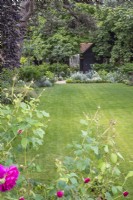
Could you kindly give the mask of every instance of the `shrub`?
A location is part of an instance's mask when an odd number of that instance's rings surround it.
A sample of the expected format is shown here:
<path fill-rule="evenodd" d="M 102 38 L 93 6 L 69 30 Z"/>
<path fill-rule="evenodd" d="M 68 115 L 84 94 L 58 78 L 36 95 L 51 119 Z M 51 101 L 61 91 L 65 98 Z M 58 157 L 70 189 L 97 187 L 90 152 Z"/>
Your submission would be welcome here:
<path fill-rule="evenodd" d="M 49 71 L 50 71 L 57 75 L 57 76 L 61 76 L 60 75 L 64 77 L 66 77 L 70 75 L 71 69 L 67 64 L 55 63 L 49 66 Z"/>
<path fill-rule="evenodd" d="M 50 81 L 53 85 L 56 80 L 54 75 L 55 74 L 49 71 L 46 71 L 46 76 L 49 81 Z"/>
<path fill-rule="evenodd" d="M 85 81 L 87 78 L 88 77 L 84 74 L 80 72 L 76 72 L 78 73 L 75 73 L 71 75 L 71 79 L 74 80 Z"/>
<path fill-rule="evenodd" d="M 20 62 L 22 66 L 26 65 L 28 61 L 27 62 L 28 59 L 27 58 L 22 56 L 20 60 Z"/>
<path fill-rule="evenodd" d="M 39 99 L 32 98 L 29 102 L 23 102 L 27 92 L 31 90 L 30 86 L 26 86 L 26 90 L 25 93 L 20 93 L 16 95 L 14 92 L 15 91 L 14 84 L 11 90 L 12 92 L 13 103 L 12 106 L 0 104 L 0 113 L 1 119 L 0 128 L 1 132 L 0 137 L 1 144 L 0 145 L 0 199 L 27 199 L 32 200 L 38 199 L 43 199 L 42 196 L 35 193 L 35 181 L 32 181 L 31 173 L 32 174 L 36 172 L 40 169 L 38 164 L 36 160 L 38 156 L 34 153 L 38 150 L 39 146 L 43 144 L 43 138 L 45 133 L 44 130 L 46 126 L 48 120 L 49 114 L 42 110 L 37 110 Z M 33 156 L 29 158 L 29 154 L 32 150 Z M 24 160 L 20 162 L 20 156 Z M 17 183 L 16 189 L 14 188 Z"/>
<path fill-rule="evenodd" d="M 70 78 L 71 80 L 72 78 L 73 82 L 80 82 L 84 83 L 94 81 L 94 82 L 97 81 L 101 81 L 101 79 L 99 75 L 96 71 L 91 71 L 89 72 L 85 74 L 84 74 L 80 72 L 73 73 Z"/>
<path fill-rule="evenodd" d="M 122 81 L 128 77 L 119 70 L 117 71 L 111 72 L 106 75 L 106 79 L 108 82 L 112 82 L 112 83 L 116 82 L 120 83 L 118 82 L 124 82 Z"/>
<path fill-rule="evenodd" d="M 43 76 L 45 77 L 40 78 L 40 80 L 38 80 L 35 84 L 39 87 L 51 87 L 53 85 L 49 79 L 46 78 L 48 77 Z"/>
<path fill-rule="evenodd" d="M 45 87 L 51 87 L 52 86 L 52 82 L 51 84 L 50 80 L 47 79 L 45 82 Z"/>
<path fill-rule="evenodd" d="M 122 67 L 123 72 L 127 74 L 133 73 L 133 63 L 125 63 Z"/>
<path fill-rule="evenodd" d="M 73 80 L 72 79 L 68 79 L 67 78 L 66 83 L 73 83 Z"/>
<path fill-rule="evenodd" d="M 65 64 L 56 63 L 52 64 L 44 63 L 43 64 L 36 66 L 25 66 L 20 68 L 20 79 L 27 81 L 36 80 L 37 80 L 42 77 L 45 76 L 46 76 L 52 80 L 56 74 L 59 78 L 59 76 L 65 77 L 70 75 L 71 70 L 69 66 Z"/>
<path fill-rule="evenodd" d="M 25 67 L 21 67 L 20 70 L 19 74 L 20 78 L 21 79 L 25 81 L 37 80 L 42 76 L 41 72 L 40 72 L 38 67 L 36 66 L 23 66 Z"/>
<path fill-rule="evenodd" d="M 107 64 L 105 63 L 101 64 L 97 64 L 97 63 L 93 65 L 93 70 L 100 72 L 98 71 L 102 70 L 106 70 L 104 71 L 108 72 L 112 71 L 117 70 L 118 67 L 113 65 L 114 64 Z"/>
<path fill-rule="evenodd" d="M 63 77 L 61 76 L 59 76 L 58 79 L 58 81 L 63 81 Z"/>
<path fill-rule="evenodd" d="M 102 80 L 105 81 L 107 80 L 107 76 L 108 72 L 104 70 L 99 70 L 98 72 Z"/>
<path fill-rule="evenodd" d="M 13 81 L 13 77 L 15 79 L 15 83 L 19 78 L 19 69 L 15 68 L 16 69 L 2 69 L 2 72 L 0 74 L 0 83 L 1 87 L 5 87 L 9 85 L 12 85 Z"/>

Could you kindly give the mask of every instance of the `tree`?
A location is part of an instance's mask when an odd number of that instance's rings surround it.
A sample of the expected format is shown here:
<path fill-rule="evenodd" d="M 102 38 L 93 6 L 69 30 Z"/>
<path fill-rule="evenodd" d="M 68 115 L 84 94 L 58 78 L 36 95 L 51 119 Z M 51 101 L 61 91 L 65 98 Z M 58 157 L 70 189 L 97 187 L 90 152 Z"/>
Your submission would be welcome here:
<path fill-rule="evenodd" d="M 48 9 L 45 9 L 45 13 L 39 12 L 37 17 L 36 18 L 36 23 L 31 23 L 26 39 L 25 38 L 24 50 L 23 52 L 25 57 L 30 56 L 31 58 L 35 58 L 39 61 L 40 60 L 45 61 L 48 57 L 50 62 L 68 62 L 68 58 L 72 55 L 78 53 L 79 53 L 79 44 L 82 42 L 88 42 L 89 38 L 89 33 L 96 28 L 94 19 L 92 17 L 96 9 L 92 6 L 79 4 L 76 4 L 74 9 L 74 13 L 75 11 L 77 17 L 81 16 L 89 16 L 88 18 L 93 20 L 87 22 L 86 20 L 80 21 L 75 19 L 75 17 L 68 12 L 66 12 L 66 9 L 61 6 L 61 5 L 56 8 L 57 7 L 51 5 Z"/>
<path fill-rule="evenodd" d="M 34 4 L 33 0 L 25 0 L 21 1 L 13 0 L 1 0 L 0 5 L 0 14 L 1 30 L 0 34 L 1 38 L 0 60 L 0 64 L 1 68 L 5 67 L 9 67 L 11 68 L 20 66 L 20 61 L 22 46 L 25 33 L 27 25 L 28 20 L 34 8 L 33 9 Z"/>
<path fill-rule="evenodd" d="M 95 47 L 95 52 L 98 56 L 100 59 L 100 57 L 104 57 L 105 58 L 105 62 L 111 62 L 115 64 L 120 64 L 132 61 L 133 55 L 133 35 L 131 34 L 133 30 L 133 18 L 132 14 L 133 12 L 133 8 L 131 5 L 127 4 L 126 5 L 118 6 L 112 9 L 111 7 L 103 8 L 100 9 L 98 15 L 99 22 L 98 24 L 99 28 L 97 32 L 95 39 L 94 37 Z"/>

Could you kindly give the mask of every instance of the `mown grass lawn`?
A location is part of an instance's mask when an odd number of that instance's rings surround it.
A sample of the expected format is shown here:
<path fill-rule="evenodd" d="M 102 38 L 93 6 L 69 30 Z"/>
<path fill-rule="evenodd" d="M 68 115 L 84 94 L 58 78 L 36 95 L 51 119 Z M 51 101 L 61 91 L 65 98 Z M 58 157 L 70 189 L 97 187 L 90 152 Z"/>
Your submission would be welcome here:
<path fill-rule="evenodd" d="M 125 157 L 125 161 L 122 165 L 122 169 L 125 174 L 130 170 L 133 170 L 133 87 L 128 86 L 121 84 L 68 84 L 64 85 L 56 85 L 51 88 L 47 88 L 44 94 L 41 98 L 41 103 L 39 108 L 45 110 L 50 113 L 50 120 L 44 139 L 44 144 L 39 151 L 41 155 L 38 161 L 41 165 L 43 170 L 39 175 L 39 179 L 43 179 L 47 182 L 51 181 L 54 177 L 56 170 L 54 163 L 56 158 L 61 158 L 69 154 L 69 153 L 66 147 L 68 143 L 70 143 L 74 140 L 78 140 L 80 135 L 81 125 L 79 122 L 82 117 L 83 119 L 83 112 L 87 113 L 92 114 L 97 110 L 97 106 L 101 106 L 101 112 L 103 119 L 103 123 L 108 123 L 112 119 L 116 120 L 117 122 L 116 128 L 117 132 L 117 136 L 116 141 L 121 153 Z M 131 177 L 127 184 L 130 194 L 131 200 L 133 199 L 133 180 Z"/>

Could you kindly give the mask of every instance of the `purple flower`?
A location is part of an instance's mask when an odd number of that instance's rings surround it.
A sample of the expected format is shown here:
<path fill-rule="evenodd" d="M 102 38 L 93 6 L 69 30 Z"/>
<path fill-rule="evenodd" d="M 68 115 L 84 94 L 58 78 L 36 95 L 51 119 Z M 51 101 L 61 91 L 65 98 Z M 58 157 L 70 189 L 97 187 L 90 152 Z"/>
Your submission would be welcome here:
<path fill-rule="evenodd" d="M 25 200 L 25 198 L 24 197 L 20 197 L 19 200 Z"/>
<path fill-rule="evenodd" d="M 0 184 L 0 191 L 3 192 L 11 190 L 16 184 L 16 182 L 19 176 L 19 172 L 16 166 L 5 167 L 1 165 L 0 166 L 0 175 L 3 179 L 4 177 L 4 182 Z"/>
<path fill-rule="evenodd" d="M 90 182 L 90 178 L 84 178 L 84 183 L 86 183 Z"/>
<path fill-rule="evenodd" d="M 124 193 L 123 191 L 123 195 L 124 197 L 128 196 L 129 192 L 125 191 Z"/>
<path fill-rule="evenodd" d="M 57 191 L 56 195 L 58 198 L 62 198 L 64 195 L 64 191 L 60 190 L 61 191 Z"/>

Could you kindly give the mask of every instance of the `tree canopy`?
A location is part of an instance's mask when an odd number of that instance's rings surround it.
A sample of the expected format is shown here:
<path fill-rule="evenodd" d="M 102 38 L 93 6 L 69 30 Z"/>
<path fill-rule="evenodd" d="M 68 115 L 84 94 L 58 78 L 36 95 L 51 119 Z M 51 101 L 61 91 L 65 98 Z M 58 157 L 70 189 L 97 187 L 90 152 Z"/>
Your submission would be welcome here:
<path fill-rule="evenodd" d="M 132 6 L 130 6 L 131 2 L 124 0 L 110 0 L 106 1 L 100 0 L 52 0 L 54 1 L 46 0 L 1 0 L 0 5 L 0 20 L 1 24 L 0 37 L 0 42 L 1 46 L 0 53 L 0 62 L 1 68 L 6 67 L 20 67 L 20 59 L 22 52 L 23 41 L 25 37 L 24 55 L 36 56 L 40 61 L 47 57 L 53 62 L 58 61 L 65 61 L 70 55 L 78 52 L 78 47 L 79 43 L 84 41 L 95 42 L 96 46 L 95 51 L 98 57 L 103 55 L 108 60 L 112 62 L 125 62 L 131 60 L 132 54 L 132 35 L 128 33 L 132 30 Z M 128 6 L 129 14 L 127 8 Z M 26 35 L 27 28 L 28 30 Z"/>

